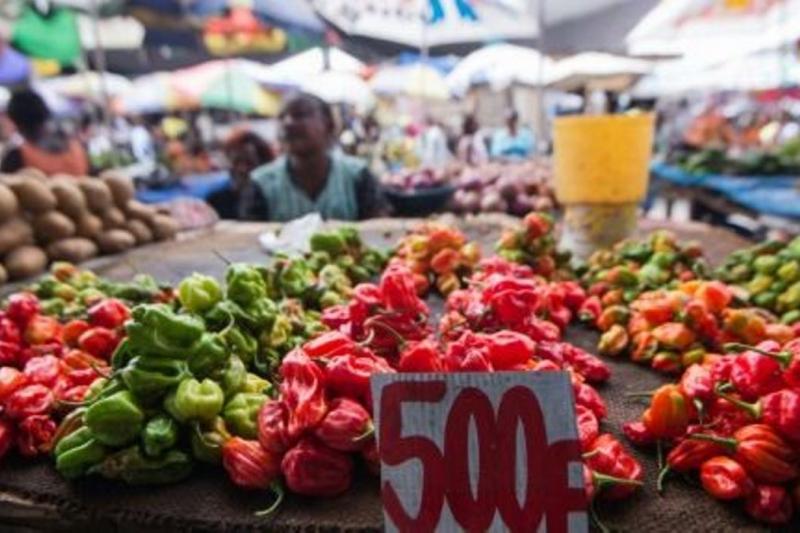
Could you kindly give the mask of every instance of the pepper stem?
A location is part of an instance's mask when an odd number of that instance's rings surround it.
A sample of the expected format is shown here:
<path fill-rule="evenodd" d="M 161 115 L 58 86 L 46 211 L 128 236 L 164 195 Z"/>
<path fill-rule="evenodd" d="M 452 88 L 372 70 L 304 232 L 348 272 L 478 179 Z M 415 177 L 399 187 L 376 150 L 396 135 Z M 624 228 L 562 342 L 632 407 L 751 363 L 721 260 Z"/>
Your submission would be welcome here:
<path fill-rule="evenodd" d="M 378 317 L 373 317 L 365 321 L 364 326 L 369 330 L 374 330 L 375 326 L 382 329 L 391 335 L 398 342 L 398 346 L 399 350 L 403 349 L 408 342 L 395 329 L 381 321 L 378 320 Z"/>
<path fill-rule="evenodd" d="M 728 448 L 732 451 L 735 451 L 738 445 L 738 441 L 734 438 L 730 438 L 720 437 L 715 435 L 699 433 L 688 435 L 688 438 L 695 440 L 700 440 L 712 442 Z"/>
<path fill-rule="evenodd" d="M 602 489 L 602 487 L 610 485 L 623 485 L 642 486 L 643 482 L 639 480 L 626 478 L 622 478 L 599 473 L 595 471 L 592 471 L 593 480 L 598 488 L 598 489 Z"/>
<path fill-rule="evenodd" d="M 657 456 L 657 462 L 659 471 L 663 469 L 665 465 L 664 464 L 664 456 L 663 451 L 662 440 L 658 439 L 656 442 Z"/>
<path fill-rule="evenodd" d="M 375 432 L 375 428 L 373 424 L 369 422 L 366 429 L 362 434 L 352 440 L 356 443 L 366 440 L 372 437 Z"/>
<path fill-rule="evenodd" d="M 664 481 L 666 477 L 671 471 L 671 467 L 667 464 L 662 468 L 660 470 L 657 478 L 656 487 L 658 494 L 662 496 L 664 489 Z"/>
<path fill-rule="evenodd" d="M 784 367 L 789 365 L 793 357 L 792 353 L 784 351 L 778 352 L 772 352 L 760 349 L 750 345 L 732 342 L 733 343 L 727 343 L 722 346 L 725 351 L 733 352 L 752 351 L 776 359 Z"/>
<path fill-rule="evenodd" d="M 634 392 L 625 393 L 624 397 L 629 398 L 635 398 L 652 397 L 655 393 L 655 391 L 632 391 Z"/>
<path fill-rule="evenodd" d="M 597 513 L 594 501 L 592 501 L 589 506 L 589 513 L 591 521 L 601 533 L 611 533 L 611 529 L 606 526 L 600 519 Z"/>
<path fill-rule="evenodd" d="M 760 418 L 760 404 L 756 404 L 745 402 L 728 394 L 721 391 L 719 386 L 715 390 L 715 394 L 731 403 L 741 409 L 746 411 L 749 415 L 755 419 Z"/>
<path fill-rule="evenodd" d="M 275 497 L 275 501 L 266 509 L 255 512 L 254 515 L 262 517 L 267 516 L 275 512 L 283 502 L 285 494 L 285 491 L 283 487 L 280 483 L 276 481 L 270 486 L 270 490 L 274 493 Z"/>

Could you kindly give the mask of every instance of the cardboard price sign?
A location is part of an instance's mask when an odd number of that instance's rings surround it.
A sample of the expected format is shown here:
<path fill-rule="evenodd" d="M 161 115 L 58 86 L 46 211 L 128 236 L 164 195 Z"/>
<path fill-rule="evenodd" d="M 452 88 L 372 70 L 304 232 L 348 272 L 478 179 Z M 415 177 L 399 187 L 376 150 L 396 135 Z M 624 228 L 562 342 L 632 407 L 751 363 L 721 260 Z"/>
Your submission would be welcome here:
<path fill-rule="evenodd" d="M 387 531 L 521 531 L 576 532 L 588 530 L 587 504 L 583 486 L 582 464 L 570 383 L 566 373 L 559 372 L 521 373 L 375 374 L 371 382 L 377 436 L 382 466 L 381 478 L 385 523 Z"/>

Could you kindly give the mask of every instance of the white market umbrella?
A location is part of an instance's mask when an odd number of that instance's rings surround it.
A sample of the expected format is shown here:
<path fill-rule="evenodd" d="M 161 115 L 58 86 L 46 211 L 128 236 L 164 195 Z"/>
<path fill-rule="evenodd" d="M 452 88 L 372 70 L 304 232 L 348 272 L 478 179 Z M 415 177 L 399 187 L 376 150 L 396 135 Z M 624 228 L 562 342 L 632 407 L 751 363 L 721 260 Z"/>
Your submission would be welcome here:
<path fill-rule="evenodd" d="M 538 86 L 546 83 L 548 72 L 553 68 L 553 62 L 536 50 L 532 48 L 507 44 L 495 44 L 489 45 L 469 54 L 459 62 L 447 77 L 447 83 L 454 94 L 465 94 L 473 85 L 488 84 L 494 91 L 501 91 L 515 84 Z"/>
<path fill-rule="evenodd" d="M 172 85 L 172 74 L 165 72 L 156 72 L 135 79 L 129 90 L 119 95 L 115 102 L 118 111 L 127 114 L 143 114 L 164 112 L 181 108 L 183 101 Z"/>
<path fill-rule="evenodd" d="M 270 66 L 258 74 L 258 80 L 261 84 L 291 88 L 299 88 L 305 83 L 308 77 L 317 75 L 326 70 L 356 75 L 364 70 L 365 64 L 353 56 L 336 47 L 331 47 L 327 51 L 320 47 L 316 47 L 293 56 Z"/>
<path fill-rule="evenodd" d="M 417 63 L 409 65 L 392 65 L 381 68 L 370 81 L 370 85 L 376 93 L 388 96 L 406 96 L 414 98 L 437 100 L 444 100 L 449 98 L 451 94 L 445 78 L 437 69 L 422 63 Z"/>
<path fill-rule="evenodd" d="M 317 96 L 331 104 L 346 104 L 354 106 L 358 111 L 363 112 L 367 111 L 373 107 L 375 103 L 374 95 L 369 85 L 360 77 L 350 73 L 331 71 L 326 71 L 313 76 L 309 77 L 301 87 L 303 91 Z"/>
<path fill-rule="evenodd" d="M 122 50 L 137 49 L 142 47 L 145 35 L 145 29 L 141 22 L 132 17 L 122 16 L 98 19 L 96 22 L 99 39 L 95 32 L 94 21 L 89 15 L 79 15 L 77 19 L 78 28 L 82 46 L 89 51 L 100 47 L 106 50 Z"/>
<path fill-rule="evenodd" d="M 603 86 L 608 88 L 621 89 L 627 87 L 641 76 L 648 73 L 652 70 L 652 64 L 647 61 L 597 52 L 585 52 L 561 60 L 556 63 L 548 80 L 548 85 L 563 90 L 570 90 L 591 84 Z"/>
<path fill-rule="evenodd" d="M 0 86 L 0 112 L 5 111 L 6 108 L 11 95 L 10 91 L 7 88 Z"/>
<path fill-rule="evenodd" d="M 314 0 L 313 5 L 320 16 L 345 34 L 418 48 L 422 48 L 461 43 L 477 43 L 505 39 L 532 39 L 538 35 L 538 23 L 530 14 L 525 2 L 493 1 L 431 0 Z"/>
<path fill-rule="evenodd" d="M 633 89 L 633 95 L 647 97 L 666 96 L 697 92 L 737 91 L 755 91 L 772 89 L 800 84 L 800 63 L 793 54 L 779 51 L 765 51 L 710 64 L 692 56 L 681 59 L 662 62 L 656 65 L 652 73 L 642 78 Z"/>
<path fill-rule="evenodd" d="M 776 1 L 754 0 L 746 2 L 725 2 L 717 0 L 662 0 L 625 38 L 630 55 L 673 56 L 700 52 L 707 58 L 723 59 L 735 54 L 746 54 L 765 49 L 789 46 L 800 37 L 800 0 L 780 0 Z"/>
<path fill-rule="evenodd" d="M 72 99 L 92 101 L 102 103 L 104 93 L 110 97 L 118 96 L 130 90 L 133 84 L 126 78 L 113 73 L 88 71 L 86 72 L 46 79 L 40 82 L 41 86 L 63 97 Z"/>

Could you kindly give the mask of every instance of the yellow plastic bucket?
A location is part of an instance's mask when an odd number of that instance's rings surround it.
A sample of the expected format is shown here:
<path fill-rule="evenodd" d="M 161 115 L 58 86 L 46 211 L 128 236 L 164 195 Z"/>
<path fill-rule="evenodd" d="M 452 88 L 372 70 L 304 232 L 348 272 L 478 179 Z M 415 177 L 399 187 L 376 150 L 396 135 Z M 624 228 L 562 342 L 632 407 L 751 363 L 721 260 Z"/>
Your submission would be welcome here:
<path fill-rule="evenodd" d="M 628 115 L 595 115 L 573 116 L 557 118 L 554 123 L 554 180 L 556 197 L 563 204 L 587 203 L 616 204 L 638 202 L 644 198 L 647 188 L 654 133 L 654 114 L 632 114 Z"/>

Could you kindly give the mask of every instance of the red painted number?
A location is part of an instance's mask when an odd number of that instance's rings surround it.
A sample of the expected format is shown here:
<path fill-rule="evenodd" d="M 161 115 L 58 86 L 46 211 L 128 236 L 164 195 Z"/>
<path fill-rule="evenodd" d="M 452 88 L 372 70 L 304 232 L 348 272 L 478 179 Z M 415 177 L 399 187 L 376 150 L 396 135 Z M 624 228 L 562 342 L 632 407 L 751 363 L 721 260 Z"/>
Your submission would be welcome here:
<path fill-rule="evenodd" d="M 474 387 L 465 388 L 457 396 L 448 415 L 444 432 L 444 454 L 430 439 L 420 436 L 402 437 L 402 402 L 440 402 L 446 394 L 445 381 L 395 382 L 385 387 L 381 398 L 380 447 L 382 461 L 389 466 L 397 466 L 411 459 L 418 459 L 423 467 L 421 506 L 416 516 L 411 516 L 404 507 L 390 483 L 384 482 L 382 489 L 385 510 L 400 531 L 434 531 L 438 523 L 445 499 L 457 523 L 466 531 L 484 531 L 489 528 L 497 511 L 509 531 L 536 531 L 544 517 L 549 533 L 567 532 L 567 513 L 586 509 L 583 489 L 569 487 L 567 463 L 581 461 L 578 441 L 560 441 L 548 447 L 543 414 L 536 395 L 527 387 L 513 387 L 503 394 L 496 417 L 490 400 L 484 392 Z M 478 447 L 476 491 L 472 490 L 470 479 L 469 428 L 474 425 Z M 517 498 L 517 469 L 525 472 L 523 500 Z M 521 430 L 525 447 L 525 464 L 521 465 L 522 458 L 517 456 L 517 438 Z"/>

